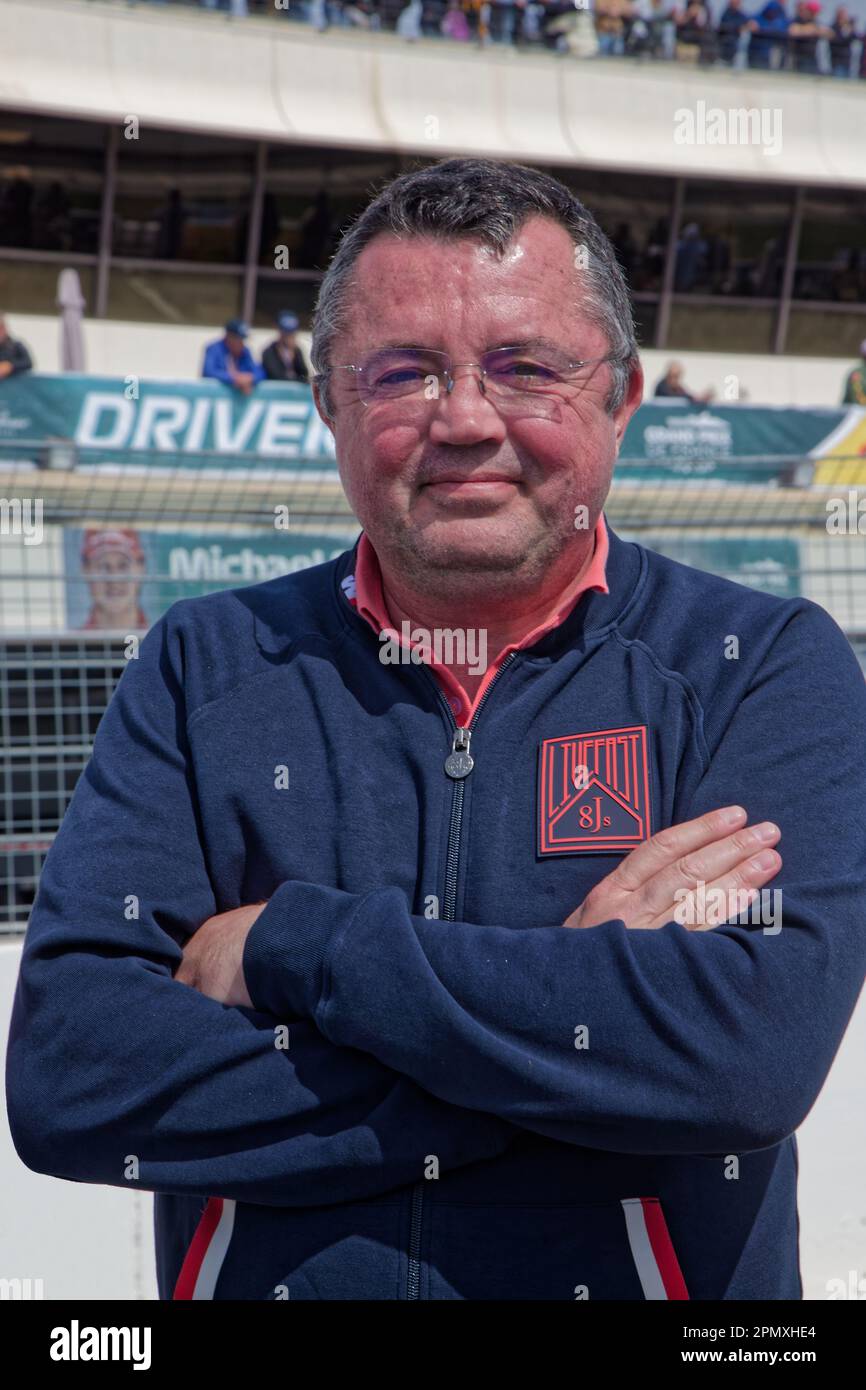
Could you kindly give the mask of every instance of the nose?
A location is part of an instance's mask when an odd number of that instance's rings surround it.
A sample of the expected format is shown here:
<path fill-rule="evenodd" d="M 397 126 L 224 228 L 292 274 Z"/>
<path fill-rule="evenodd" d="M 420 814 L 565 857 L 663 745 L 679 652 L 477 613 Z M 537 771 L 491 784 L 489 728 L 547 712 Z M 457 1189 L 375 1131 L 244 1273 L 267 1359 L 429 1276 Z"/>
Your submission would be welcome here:
<path fill-rule="evenodd" d="M 463 363 L 452 367 L 449 389 L 441 393 L 431 417 L 429 430 L 431 442 L 465 447 L 488 441 L 500 443 L 507 437 L 503 420 L 485 393 L 478 363 Z"/>

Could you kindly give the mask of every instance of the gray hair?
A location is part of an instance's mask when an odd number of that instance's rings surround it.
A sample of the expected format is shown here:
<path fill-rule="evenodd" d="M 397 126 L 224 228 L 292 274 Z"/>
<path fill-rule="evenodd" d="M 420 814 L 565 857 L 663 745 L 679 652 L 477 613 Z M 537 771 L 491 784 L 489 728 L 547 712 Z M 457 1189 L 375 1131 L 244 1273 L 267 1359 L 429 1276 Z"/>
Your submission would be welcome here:
<path fill-rule="evenodd" d="M 355 265 L 363 249 L 379 234 L 479 239 L 502 255 L 526 220 L 534 215 L 544 215 L 564 227 L 581 255 L 580 267 L 583 271 L 581 313 L 603 331 L 615 360 L 611 364 L 613 381 L 604 407 L 611 413 L 623 403 L 638 351 L 628 287 L 611 243 L 587 208 L 564 184 L 542 172 L 523 165 L 478 158 L 452 158 L 400 175 L 387 184 L 344 232 L 321 283 L 313 316 L 311 358 L 326 415 L 333 416 L 329 371 L 334 340 L 345 327 Z"/>

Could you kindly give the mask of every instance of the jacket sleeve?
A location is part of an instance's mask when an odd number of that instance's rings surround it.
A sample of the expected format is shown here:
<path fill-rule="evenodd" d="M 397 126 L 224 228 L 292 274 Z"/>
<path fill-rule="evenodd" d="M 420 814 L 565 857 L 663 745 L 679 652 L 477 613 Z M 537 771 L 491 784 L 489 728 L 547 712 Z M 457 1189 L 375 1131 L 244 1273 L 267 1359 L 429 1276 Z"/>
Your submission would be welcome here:
<path fill-rule="evenodd" d="M 254 382 L 258 383 L 266 378 L 266 373 L 262 364 L 258 363 L 249 348 L 244 348 L 239 361 L 239 369 L 244 372 L 249 372 L 253 377 Z"/>
<path fill-rule="evenodd" d="M 516 1133 L 509 1123 L 445 1103 L 368 1054 L 330 1043 L 310 1021 L 288 1018 L 288 1047 L 275 1017 L 222 1005 L 173 978 L 186 939 L 209 916 L 239 904 L 215 902 L 199 830 L 195 780 L 185 736 L 182 638 L 171 609 L 145 636 L 138 659 L 129 662 L 97 731 L 93 751 L 45 863 L 23 950 L 7 1053 L 7 1107 L 15 1149 L 27 1167 L 64 1178 L 171 1193 L 213 1194 L 263 1204 L 298 1206 L 356 1200 L 418 1179 L 428 1154 L 437 1154 L 444 1170 L 503 1152 Z"/>
<path fill-rule="evenodd" d="M 851 1015 L 866 969 L 866 756 L 866 685 L 843 632 L 819 606 L 805 602 L 781 630 L 725 731 L 717 736 L 706 772 L 692 782 L 674 824 L 735 801 L 746 807 L 751 821 L 770 818 L 780 825 L 783 864 L 757 912 L 696 932 L 673 921 L 656 930 L 628 930 L 620 919 L 582 930 L 543 924 L 527 929 L 430 920 L 410 914 L 402 890 L 388 887 L 355 898 L 350 924 L 339 924 L 345 894 L 293 882 L 280 885 L 245 940 L 244 971 L 252 1000 L 271 1009 L 298 1008 L 336 1043 L 361 1048 L 453 1104 L 483 1109 L 540 1134 L 575 1144 L 626 1153 L 724 1153 L 772 1146 L 797 1129 L 818 1095 Z M 781 930 L 768 920 L 781 902 Z"/>
<path fill-rule="evenodd" d="M 221 342 L 210 344 L 205 351 L 202 369 L 202 378 L 217 380 L 228 386 L 232 386 L 232 379 L 228 371 Z"/>
<path fill-rule="evenodd" d="M 16 340 L 13 344 L 12 368 L 13 368 L 12 374 L 16 375 L 33 369 L 33 363 L 31 355 L 24 343 Z"/>

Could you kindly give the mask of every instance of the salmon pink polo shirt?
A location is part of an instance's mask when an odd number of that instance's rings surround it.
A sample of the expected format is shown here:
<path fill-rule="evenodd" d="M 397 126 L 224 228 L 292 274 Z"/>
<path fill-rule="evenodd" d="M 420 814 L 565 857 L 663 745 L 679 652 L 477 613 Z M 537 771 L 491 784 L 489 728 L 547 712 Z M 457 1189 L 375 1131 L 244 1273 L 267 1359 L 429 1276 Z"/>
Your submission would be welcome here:
<path fill-rule="evenodd" d="M 566 618 L 584 592 L 593 588 L 608 593 L 605 571 L 609 545 L 606 524 L 603 513 L 598 518 L 594 534 L 594 549 L 591 561 L 578 580 L 570 582 L 541 622 L 519 642 L 505 646 L 489 666 L 473 701 L 449 668 L 437 660 L 431 651 L 431 660 L 427 662 L 442 688 L 459 726 L 469 724 L 485 692 L 505 658 L 512 652 L 533 645 Z M 378 635 L 386 629 L 405 647 L 416 647 L 418 643 L 404 643 L 389 614 L 383 596 L 381 570 L 375 550 L 366 532 L 362 532 L 357 549 L 354 575 L 342 582 L 347 599 L 370 624 Z"/>

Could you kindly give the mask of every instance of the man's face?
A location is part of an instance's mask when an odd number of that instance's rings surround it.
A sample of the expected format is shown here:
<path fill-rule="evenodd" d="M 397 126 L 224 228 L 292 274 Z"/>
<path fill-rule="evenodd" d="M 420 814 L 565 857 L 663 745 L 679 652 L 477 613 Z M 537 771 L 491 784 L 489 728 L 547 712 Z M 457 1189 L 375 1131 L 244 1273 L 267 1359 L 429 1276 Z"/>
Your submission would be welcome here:
<path fill-rule="evenodd" d="M 590 530 L 602 509 L 622 433 L 641 396 L 641 372 L 635 372 L 627 400 L 613 418 L 602 408 L 612 380 L 610 363 L 583 371 L 584 384 L 570 399 L 557 401 L 540 415 L 525 411 L 503 414 L 480 392 L 477 371 L 455 368 L 454 390 L 406 413 L 405 399 L 365 404 L 359 398 L 353 373 L 338 371 L 331 376 L 332 421 L 341 477 L 349 501 L 382 560 L 409 582 L 457 597 L 494 591 L 507 575 L 510 584 L 537 585 L 555 563 L 585 549 L 586 531 L 575 529 L 575 507 L 588 506 Z M 571 360 L 602 357 L 610 350 L 603 334 L 580 314 L 580 272 L 574 269 L 574 246 L 566 230 L 546 218 L 534 217 L 524 225 L 501 260 L 480 242 L 380 235 L 359 255 L 346 328 L 334 344 L 333 363 L 358 363 L 382 345 L 424 346 L 449 353 L 454 363 L 477 362 L 484 351 L 542 338 L 566 351 Z"/>
<path fill-rule="evenodd" d="M 240 356 L 244 346 L 244 340 L 239 334 L 231 333 L 227 333 L 225 338 L 226 344 L 231 355 L 236 358 Z"/>

